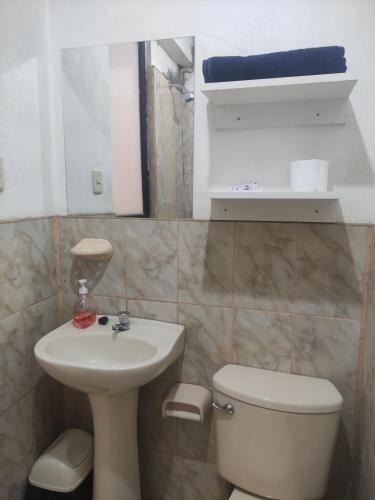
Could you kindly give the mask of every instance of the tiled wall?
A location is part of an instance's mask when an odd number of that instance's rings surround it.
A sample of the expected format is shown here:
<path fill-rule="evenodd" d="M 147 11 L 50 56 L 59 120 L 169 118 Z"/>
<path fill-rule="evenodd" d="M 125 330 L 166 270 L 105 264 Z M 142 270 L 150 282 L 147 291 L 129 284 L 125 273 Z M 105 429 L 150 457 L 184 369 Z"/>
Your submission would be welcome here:
<path fill-rule="evenodd" d="M 58 322 L 58 309 L 53 230 L 53 221 L 49 219 L 41 219 L 7 223 L 0 223 L 0 500 L 22 500 L 29 468 L 37 456 L 56 436 L 63 429 L 62 414 L 62 387 L 41 372 L 34 359 L 33 346 L 41 336 L 57 326 Z"/>
<path fill-rule="evenodd" d="M 367 312 L 366 319 L 366 329 L 363 353 L 363 362 L 361 365 L 361 396 L 359 409 L 358 442 L 355 459 L 356 463 L 356 493 L 355 500 L 372 500 L 375 496 L 375 365 L 374 361 L 375 355 L 375 249 L 374 245 L 375 241 L 375 233 L 372 229 L 372 249 L 371 253 L 368 286 Z"/>
<path fill-rule="evenodd" d="M 79 277 L 87 277 L 102 313 L 115 313 L 125 305 L 133 315 L 186 324 L 186 343 L 184 355 L 176 365 L 141 391 L 139 429 L 143 497 L 148 500 L 180 498 L 215 500 L 227 498 L 226 484 L 218 478 L 215 465 L 215 444 L 212 422 L 205 425 L 161 418 L 160 408 L 163 397 L 171 382 L 178 380 L 210 386 L 214 372 L 228 362 L 327 378 L 334 382 L 345 398 L 343 421 L 328 498 L 341 500 L 345 498 L 351 474 L 351 451 L 357 411 L 357 369 L 367 272 L 367 257 L 371 231 L 369 227 L 318 224 L 132 220 L 104 218 L 59 218 L 61 289 L 66 319 L 71 315 L 72 293 Z M 112 242 L 115 252 L 110 263 L 84 263 L 72 260 L 69 250 L 81 237 L 104 237 Z M 88 405 L 76 392 L 66 391 L 66 425 L 90 426 Z"/>

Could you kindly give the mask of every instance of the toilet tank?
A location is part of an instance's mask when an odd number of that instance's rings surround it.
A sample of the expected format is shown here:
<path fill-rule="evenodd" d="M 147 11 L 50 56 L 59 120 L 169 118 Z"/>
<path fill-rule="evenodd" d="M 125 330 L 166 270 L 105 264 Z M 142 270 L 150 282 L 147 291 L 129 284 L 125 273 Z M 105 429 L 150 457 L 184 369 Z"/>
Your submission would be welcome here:
<path fill-rule="evenodd" d="M 230 403 L 234 409 L 232 414 L 215 409 L 218 469 L 221 476 L 238 487 L 250 493 L 274 499 L 287 500 L 309 500 L 322 498 L 325 493 L 333 452 L 338 430 L 343 400 L 341 395 L 330 381 L 325 380 L 235 365 L 227 365 L 215 374 L 213 379 L 215 403 L 223 407 Z"/>

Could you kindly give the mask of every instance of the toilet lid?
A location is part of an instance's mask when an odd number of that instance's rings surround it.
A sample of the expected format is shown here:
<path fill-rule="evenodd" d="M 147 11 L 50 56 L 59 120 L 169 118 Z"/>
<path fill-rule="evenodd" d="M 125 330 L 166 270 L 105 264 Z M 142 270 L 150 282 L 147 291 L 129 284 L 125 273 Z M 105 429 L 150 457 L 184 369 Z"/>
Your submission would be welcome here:
<path fill-rule="evenodd" d="M 213 377 L 214 388 L 223 394 L 243 402 L 264 408 L 280 411 L 307 414 L 313 414 L 337 412 L 342 409 L 343 399 L 336 387 L 328 380 L 292 374 L 237 365 L 229 364 L 220 369 Z"/>
<path fill-rule="evenodd" d="M 262 500 L 262 497 L 256 496 L 242 490 L 235 488 L 232 493 L 229 499 L 230 500 Z"/>

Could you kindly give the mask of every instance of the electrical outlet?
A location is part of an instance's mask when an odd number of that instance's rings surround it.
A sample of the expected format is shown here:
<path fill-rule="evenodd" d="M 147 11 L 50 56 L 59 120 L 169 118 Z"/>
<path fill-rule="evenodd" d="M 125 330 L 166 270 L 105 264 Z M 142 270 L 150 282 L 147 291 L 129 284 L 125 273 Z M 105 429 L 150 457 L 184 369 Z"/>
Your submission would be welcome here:
<path fill-rule="evenodd" d="M 103 192 L 103 188 L 102 171 L 99 169 L 93 169 L 92 172 L 92 186 L 93 194 L 102 194 Z"/>

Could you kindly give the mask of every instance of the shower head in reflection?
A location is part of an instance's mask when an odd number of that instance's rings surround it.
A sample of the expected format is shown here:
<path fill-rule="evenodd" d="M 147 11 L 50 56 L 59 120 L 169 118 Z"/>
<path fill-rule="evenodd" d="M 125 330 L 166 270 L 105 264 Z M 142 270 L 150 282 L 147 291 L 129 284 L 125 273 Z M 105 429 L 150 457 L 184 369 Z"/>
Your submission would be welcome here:
<path fill-rule="evenodd" d="M 193 92 L 186 89 L 185 88 L 183 85 L 177 84 L 169 83 L 169 87 L 170 89 L 175 88 L 179 91 L 180 91 L 183 96 L 185 102 L 192 102 L 194 99 L 194 94 Z"/>

